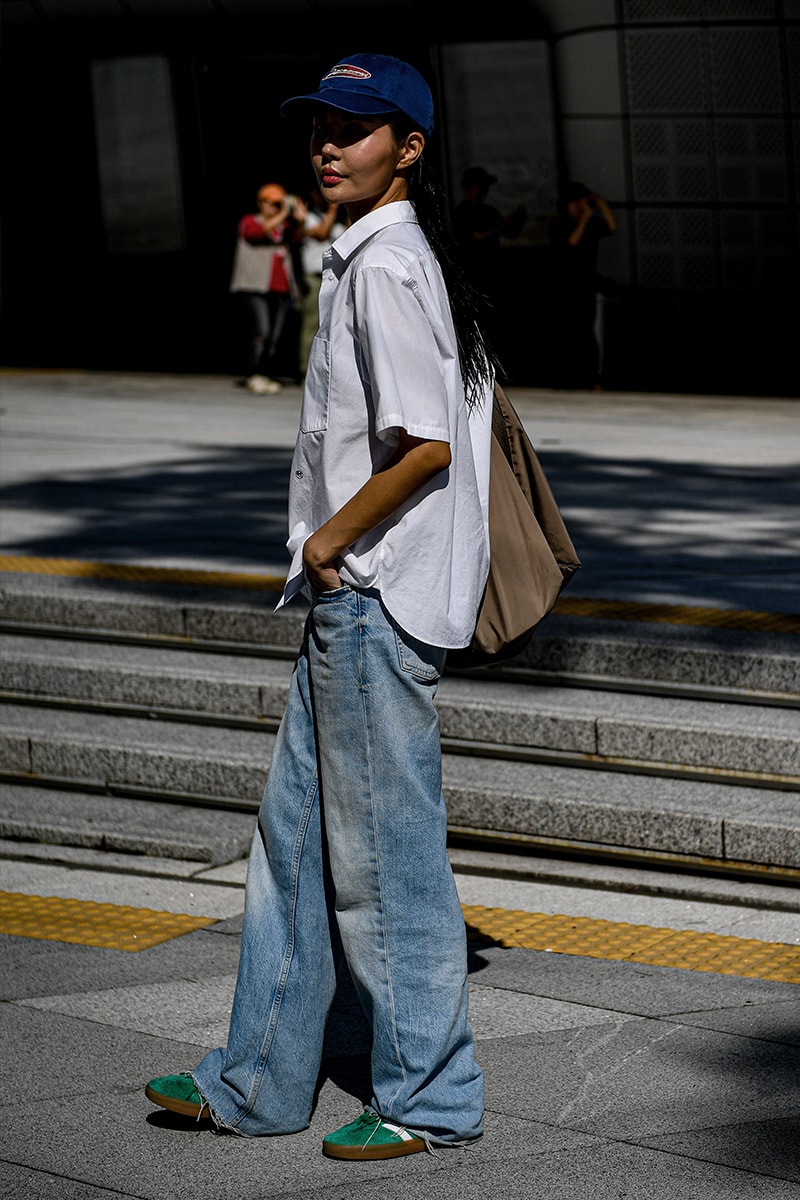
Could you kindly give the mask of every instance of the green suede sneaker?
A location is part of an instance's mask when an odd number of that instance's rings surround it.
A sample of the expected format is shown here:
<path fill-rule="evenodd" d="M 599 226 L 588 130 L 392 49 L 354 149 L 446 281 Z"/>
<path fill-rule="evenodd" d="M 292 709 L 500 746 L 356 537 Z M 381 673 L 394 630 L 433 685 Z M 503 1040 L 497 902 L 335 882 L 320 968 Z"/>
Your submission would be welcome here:
<path fill-rule="evenodd" d="M 197 1119 L 210 1116 L 209 1106 L 198 1091 L 191 1077 L 187 1073 L 156 1078 L 150 1081 L 144 1090 L 147 1098 L 160 1107 L 179 1114 Z"/>
<path fill-rule="evenodd" d="M 384 1120 L 366 1108 L 360 1117 L 327 1136 L 323 1141 L 323 1154 L 333 1158 L 362 1161 L 383 1159 L 416 1153 L 426 1149 L 425 1141 L 409 1132 L 405 1127 Z"/>

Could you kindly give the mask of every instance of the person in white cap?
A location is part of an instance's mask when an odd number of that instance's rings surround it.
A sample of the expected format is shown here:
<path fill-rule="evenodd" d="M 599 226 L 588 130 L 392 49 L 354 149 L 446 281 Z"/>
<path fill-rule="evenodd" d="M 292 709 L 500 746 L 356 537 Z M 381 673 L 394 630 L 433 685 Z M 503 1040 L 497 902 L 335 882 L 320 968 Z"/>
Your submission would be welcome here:
<path fill-rule="evenodd" d="M 192 1073 L 151 1080 L 146 1093 L 157 1105 L 190 1115 L 208 1115 L 217 1127 L 249 1136 L 292 1132 L 310 1124 L 323 1053 L 323 1038 L 340 971 L 349 971 L 372 1031 L 370 1104 L 359 1116 L 323 1139 L 324 1154 L 347 1160 L 379 1159 L 471 1143 L 482 1135 L 484 1092 L 468 1018 L 465 926 L 447 854 L 439 727 L 433 699 L 448 649 L 469 644 L 489 567 L 487 509 L 493 360 L 477 324 L 474 295 L 455 266 L 443 220 L 444 201 L 423 153 L 434 126 L 431 93 L 423 77 L 409 64 L 381 55 L 356 54 L 335 65 L 314 93 L 287 100 L 281 111 L 310 121 L 312 160 L 324 200 L 344 206 L 351 224 L 326 253 L 320 297 L 320 328 L 311 350 L 290 483 L 288 547 L 293 557 L 282 605 L 302 590 L 312 603 L 284 718 L 277 736 L 249 863 L 241 957 L 227 1046 L 210 1052 Z"/>

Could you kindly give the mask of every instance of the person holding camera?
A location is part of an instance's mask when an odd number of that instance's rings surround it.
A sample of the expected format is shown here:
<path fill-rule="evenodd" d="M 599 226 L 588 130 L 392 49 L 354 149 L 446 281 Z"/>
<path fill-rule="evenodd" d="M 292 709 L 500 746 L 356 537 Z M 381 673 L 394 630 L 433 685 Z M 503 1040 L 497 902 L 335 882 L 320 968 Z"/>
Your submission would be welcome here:
<path fill-rule="evenodd" d="M 257 193 L 258 213 L 245 215 L 239 224 L 230 290 L 237 298 L 242 325 L 246 332 L 246 346 L 244 372 L 247 390 L 260 395 L 277 393 L 282 387 L 271 375 L 288 310 L 300 300 L 291 251 L 292 242 L 301 240 L 306 213 L 304 202 L 287 194 L 286 189 L 278 183 L 267 183 Z"/>
<path fill-rule="evenodd" d="M 601 240 L 616 233 L 617 220 L 608 202 L 580 182 L 570 181 L 564 187 L 559 198 L 557 215 L 550 225 L 549 236 L 553 265 L 552 312 L 554 327 L 550 343 L 554 353 L 554 386 L 569 388 L 601 388 L 604 347 L 602 289 L 607 284 L 598 274 L 598 250 Z"/>

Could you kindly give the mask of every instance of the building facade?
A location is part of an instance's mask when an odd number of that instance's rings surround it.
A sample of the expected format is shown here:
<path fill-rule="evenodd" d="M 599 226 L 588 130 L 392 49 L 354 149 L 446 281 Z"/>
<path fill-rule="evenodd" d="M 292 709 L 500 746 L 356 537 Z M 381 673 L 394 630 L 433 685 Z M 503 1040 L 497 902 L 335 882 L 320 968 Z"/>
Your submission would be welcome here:
<path fill-rule="evenodd" d="M 237 222 L 252 207 L 257 187 L 273 178 L 304 194 L 312 183 L 303 140 L 277 113 L 281 98 L 312 86 L 332 60 L 366 48 L 407 57 L 423 71 L 437 94 L 440 120 L 432 150 L 454 206 L 464 168 L 479 165 L 496 177 L 489 199 L 502 212 L 525 208 L 523 224 L 501 246 L 497 314 L 504 357 L 512 383 L 557 386 L 551 362 L 553 263 L 547 234 L 563 182 L 578 179 L 609 201 L 619 226 L 598 248 L 603 290 L 604 387 L 795 396 L 800 170 L 800 0 L 503 0 L 481 15 L 452 0 L 128 0 L 1 0 L 3 64 L 2 353 L 5 365 L 228 372 L 236 370 L 227 287 Z M 378 2 L 381 36 L 367 38 L 362 30 Z"/>

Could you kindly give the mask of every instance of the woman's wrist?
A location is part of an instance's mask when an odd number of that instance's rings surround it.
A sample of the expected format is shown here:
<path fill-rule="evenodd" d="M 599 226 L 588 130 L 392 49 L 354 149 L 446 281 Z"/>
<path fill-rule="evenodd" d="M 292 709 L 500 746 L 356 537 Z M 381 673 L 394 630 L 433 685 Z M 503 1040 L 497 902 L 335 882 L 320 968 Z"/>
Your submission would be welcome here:
<path fill-rule="evenodd" d="M 303 554 L 305 564 L 316 570 L 323 570 L 332 566 L 340 552 L 340 548 L 331 543 L 325 536 L 325 526 L 309 536 L 305 543 Z"/>

